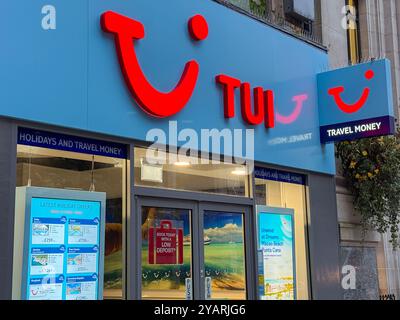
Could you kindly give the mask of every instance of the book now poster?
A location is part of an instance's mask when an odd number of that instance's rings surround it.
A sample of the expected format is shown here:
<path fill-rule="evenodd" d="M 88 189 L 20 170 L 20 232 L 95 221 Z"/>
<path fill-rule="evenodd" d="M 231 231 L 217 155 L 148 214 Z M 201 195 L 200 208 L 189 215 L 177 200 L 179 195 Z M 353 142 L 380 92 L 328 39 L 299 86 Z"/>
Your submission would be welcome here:
<path fill-rule="evenodd" d="M 294 248 L 294 231 L 293 210 L 289 209 L 280 209 L 261 207 L 258 211 L 258 236 L 259 248 L 262 252 L 262 265 L 264 284 L 264 293 L 260 298 L 264 300 L 295 300 L 295 271 Z"/>

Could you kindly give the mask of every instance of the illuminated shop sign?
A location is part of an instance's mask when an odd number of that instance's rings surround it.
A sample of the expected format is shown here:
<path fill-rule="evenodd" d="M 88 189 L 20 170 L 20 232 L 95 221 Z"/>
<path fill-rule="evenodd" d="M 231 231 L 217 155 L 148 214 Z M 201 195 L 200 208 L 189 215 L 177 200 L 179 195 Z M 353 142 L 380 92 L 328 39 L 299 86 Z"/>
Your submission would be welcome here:
<path fill-rule="evenodd" d="M 322 73 L 317 76 L 318 82 L 319 113 L 320 123 L 320 132 L 321 142 L 325 143 L 334 141 L 353 140 L 362 138 L 394 134 L 395 130 L 393 111 L 392 89 L 390 67 L 390 62 L 385 59 Z"/>
<path fill-rule="evenodd" d="M 10 14 L 4 17 L 3 24 L 8 26 L 19 20 L 20 26 L 11 30 L 4 43 L 7 51 L 0 51 L 0 61 L 3 61 L 0 83 L 9 89 L 0 92 L 0 116 L 7 117 L 140 141 L 154 142 L 154 130 L 168 132 L 170 121 L 176 121 L 183 135 L 188 128 L 200 137 L 205 129 L 220 134 L 220 142 L 212 153 L 231 155 L 226 146 L 231 141 L 241 143 L 236 130 L 254 133 L 254 159 L 261 162 L 331 174 L 335 171 L 333 146 L 321 147 L 319 136 L 316 75 L 328 62 L 327 52 L 212 1 L 180 0 L 156 0 L 152 6 L 148 1 L 126 1 L 117 3 L 111 0 L 97 1 L 76 11 L 76 6 L 70 1 L 52 0 L 51 4 L 62 22 L 55 29 L 42 27 L 43 16 L 36 11 L 41 8 L 39 0 L 26 1 L 24 12 L 19 11 L 20 1 L 4 0 L 4 6 Z M 71 151 L 92 153 L 101 151 L 84 143 L 78 145 L 79 150 L 73 150 L 73 146 L 63 147 Z M 21 138 L 20 143 L 30 145 L 37 143 L 46 148 L 54 148 L 58 143 L 51 142 L 51 146 L 41 137 L 34 143 Z M 167 145 L 180 147 L 185 144 L 185 139 L 171 139 L 167 133 Z M 24 37 L 28 29 L 32 42 L 21 44 L 12 40 Z M 209 144 L 201 143 L 195 150 L 210 152 Z M 231 140 L 221 141 L 229 134 L 233 136 Z M 118 157 L 118 153 L 112 151 L 109 156 Z"/>
<path fill-rule="evenodd" d="M 116 47 L 121 69 L 128 87 L 133 97 L 142 110 L 152 116 L 162 118 L 169 117 L 181 111 L 189 101 L 196 87 L 200 69 L 199 63 L 194 60 L 187 62 L 180 79 L 174 89 L 167 93 L 158 91 L 146 78 L 139 63 L 134 46 L 134 42 L 145 37 L 145 26 L 140 22 L 112 11 L 107 11 L 101 15 L 101 24 L 103 31 L 114 35 Z M 251 84 L 221 73 L 214 78 L 216 82 L 221 88 L 223 92 L 224 118 L 235 118 L 235 90 L 240 90 L 240 107 L 242 119 L 249 125 L 258 125 L 264 122 L 265 128 L 275 128 L 275 119 L 282 124 L 291 124 L 297 119 L 302 110 L 303 104 L 308 98 L 307 93 L 294 96 L 292 100 L 296 103 L 294 110 L 290 115 L 282 115 L 275 113 L 274 104 L 274 91 L 260 87 L 256 87 L 251 91 Z M 209 31 L 206 19 L 198 14 L 188 20 L 188 30 L 192 39 L 196 41 L 206 40 Z"/>
<path fill-rule="evenodd" d="M 20 127 L 18 131 L 17 143 L 19 144 L 65 151 L 76 152 L 94 155 L 105 156 L 124 159 L 127 157 L 127 153 L 126 146 L 122 144 L 105 141 L 74 136 L 39 130 Z"/>
<path fill-rule="evenodd" d="M 200 68 L 199 62 L 192 60 L 186 63 L 184 70 L 178 83 L 174 89 L 167 93 L 158 91 L 146 78 L 138 61 L 133 43 L 145 37 L 145 26 L 140 22 L 112 11 L 107 11 L 101 15 L 101 25 L 103 30 L 114 35 L 117 52 L 122 72 L 128 87 L 137 104 L 147 113 L 152 116 L 162 118 L 171 116 L 181 111 L 189 101 L 197 84 Z M 224 104 L 224 118 L 233 118 L 235 114 L 235 89 L 240 88 L 241 112 L 243 120 L 249 125 L 258 125 L 264 122 L 266 128 L 274 128 L 274 103 L 272 90 L 264 90 L 261 86 L 253 89 L 254 103 L 254 113 L 252 109 L 251 94 L 251 85 L 247 82 L 243 83 L 239 80 L 229 76 L 221 74 L 216 76 L 216 81 L 223 88 Z M 189 19 L 188 30 L 193 40 L 201 41 L 206 39 L 209 31 L 207 22 L 203 16 L 197 14 Z"/>
<path fill-rule="evenodd" d="M 380 60 L 375 62 L 323 73 L 318 75 L 319 102 L 320 108 L 320 137 L 321 143 L 344 140 L 350 140 L 393 133 L 394 127 L 393 109 L 390 92 L 391 87 L 389 65 L 387 60 Z M 147 79 L 139 63 L 134 46 L 135 41 L 145 38 L 145 27 L 141 22 L 112 11 L 107 11 L 101 15 L 101 24 L 103 31 L 114 35 L 116 47 L 121 69 L 128 87 L 133 97 L 142 110 L 154 117 L 163 118 L 173 116 L 182 110 L 187 104 L 192 96 L 197 84 L 201 67 L 197 61 L 193 60 L 187 62 L 177 85 L 168 93 L 157 90 Z M 275 113 L 274 102 L 274 90 L 256 87 L 251 91 L 251 84 L 225 74 L 215 75 L 215 81 L 223 91 L 224 118 L 235 118 L 235 91 L 239 89 L 241 117 L 247 125 L 258 125 L 264 123 L 265 128 L 275 128 L 275 120 L 283 124 L 289 124 L 295 121 L 302 111 L 303 102 L 309 98 L 307 94 L 298 95 L 292 100 L 296 102 L 296 107 L 290 115 L 284 116 Z M 192 39 L 196 41 L 204 41 L 208 36 L 209 30 L 207 20 L 202 16 L 198 14 L 191 17 L 188 22 L 188 30 Z M 360 88 L 363 88 L 359 96 Z"/>
<path fill-rule="evenodd" d="M 0 91 L 0 116 L 7 117 L 129 139 L 152 142 L 149 133 L 154 129 L 168 132 L 170 119 L 179 124 L 180 130 L 192 129 L 200 136 L 203 130 L 229 130 L 232 136 L 237 129 L 254 131 L 254 159 L 260 162 L 330 174 L 335 174 L 334 145 L 321 146 L 320 127 L 364 119 L 374 119 L 383 116 L 369 114 L 354 120 L 354 115 L 361 115 L 365 107 L 350 115 L 336 107 L 334 96 L 328 94 L 328 90 L 343 86 L 345 90 L 340 95 L 344 103 L 351 104 L 358 101 L 367 86 L 371 90 L 366 105 L 370 102 L 376 89 L 371 83 L 382 78 L 373 66 L 374 77 L 368 80 L 364 75 L 368 68 L 358 77 L 352 75 L 350 84 L 346 77 L 327 77 L 326 85 L 320 81 L 318 90 L 316 75 L 328 66 L 328 55 L 325 51 L 229 9 L 213 1 L 179 0 L 155 0 L 149 11 L 149 1 L 97 1 L 88 7 L 82 6 L 79 11 L 71 1 L 52 0 L 51 4 L 63 20 L 55 29 L 43 29 L 39 0 L 25 1 L 25 11 L 20 11 L 20 1 L 4 0 L 1 6 L 10 14 L 3 17 L 3 25 L 11 25 L 18 20 L 20 28 L 11 28 L 3 43 L 6 50 L 0 51 L 1 72 L 0 84 L 8 89 Z M 389 126 L 384 124 L 391 119 L 386 117 L 381 124 L 366 123 L 360 130 L 376 131 Z M 31 41 L 22 44 L 13 40 L 23 38 L 29 29 Z M 172 146 L 184 146 L 184 138 L 167 142 Z M 349 136 L 349 128 L 329 133 Z M 225 154 L 225 143 L 221 143 L 220 148 L 212 153 Z M 389 76 L 380 85 L 389 91 Z M 198 147 L 199 151 L 210 152 L 206 144 Z M 342 113 L 348 118 L 338 120 L 334 113 Z M 76 152 L 85 152 L 86 145 L 82 148 Z M 318 99 L 318 91 L 325 93 Z M 114 151 L 109 156 L 119 157 Z M 32 143 L 20 140 L 23 145 Z"/>
<path fill-rule="evenodd" d="M 306 177 L 305 175 L 274 169 L 259 167 L 255 167 L 254 172 L 256 178 L 267 180 L 297 184 L 302 185 L 306 185 Z"/>

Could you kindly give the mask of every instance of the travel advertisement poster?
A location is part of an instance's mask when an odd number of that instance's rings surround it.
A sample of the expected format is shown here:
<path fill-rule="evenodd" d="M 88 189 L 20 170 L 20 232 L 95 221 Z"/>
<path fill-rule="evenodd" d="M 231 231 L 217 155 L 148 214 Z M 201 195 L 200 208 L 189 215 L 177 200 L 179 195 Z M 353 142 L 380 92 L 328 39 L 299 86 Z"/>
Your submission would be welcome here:
<path fill-rule="evenodd" d="M 30 232 L 27 265 L 27 277 L 25 286 L 26 298 L 30 300 L 66 300 L 93 300 L 99 298 L 99 278 L 101 255 L 100 249 L 101 205 L 102 194 L 97 195 L 96 201 L 90 201 L 74 199 L 62 199 L 60 193 L 60 198 L 52 197 L 32 197 L 30 201 L 30 214 L 26 216 L 30 221 Z M 76 192 L 83 198 L 86 192 Z M 94 193 L 90 193 L 92 199 L 96 198 Z M 43 187 L 40 191 L 44 194 Z M 31 188 L 32 192 L 36 189 Z"/>
<path fill-rule="evenodd" d="M 294 231 L 293 210 L 289 209 L 277 209 L 259 208 L 258 213 L 258 235 L 259 249 L 262 250 L 264 287 L 264 293 L 260 298 L 264 300 L 294 300 L 296 295 L 295 290 L 294 239 Z"/>

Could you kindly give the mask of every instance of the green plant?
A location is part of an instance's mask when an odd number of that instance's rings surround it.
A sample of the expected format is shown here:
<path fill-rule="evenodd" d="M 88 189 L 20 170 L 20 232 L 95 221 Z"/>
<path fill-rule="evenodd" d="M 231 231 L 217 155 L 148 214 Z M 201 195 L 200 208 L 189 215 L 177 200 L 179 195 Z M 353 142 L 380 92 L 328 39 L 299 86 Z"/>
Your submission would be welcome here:
<path fill-rule="evenodd" d="M 265 17 L 266 13 L 266 7 L 267 5 L 266 0 L 249 0 L 250 10 L 252 13 L 260 17 Z"/>
<path fill-rule="evenodd" d="M 336 156 L 340 159 L 342 173 L 346 181 L 348 187 L 354 197 L 354 208 L 361 214 L 361 222 L 364 236 L 366 231 L 371 230 L 375 230 L 381 233 L 390 232 L 391 238 L 391 242 L 394 248 L 399 248 L 399 233 L 400 191 L 400 135 L 383 137 L 363 139 L 356 141 L 338 143 L 336 147 Z"/>

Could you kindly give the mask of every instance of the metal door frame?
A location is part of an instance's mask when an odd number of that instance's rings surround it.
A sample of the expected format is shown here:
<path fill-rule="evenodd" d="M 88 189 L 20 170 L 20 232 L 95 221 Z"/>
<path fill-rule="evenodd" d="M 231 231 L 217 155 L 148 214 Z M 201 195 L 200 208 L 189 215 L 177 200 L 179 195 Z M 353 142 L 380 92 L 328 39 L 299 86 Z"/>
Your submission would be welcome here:
<path fill-rule="evenodd" d="M 133 245 L 128 244 L 128 256 L 130 256 L 128 263 L 131 267 L 128 270 L 129 277 L 132 281 L 129 281 L 129 291 L 133 294 L 132 298 L 137 299 L 142 299 L 142 271 L 142 263 L 141 259 L 142 241 L 141 235 L 142 217 L 141 211 L 142 207 L 151 207 L 185 209 L 191 210 L 191 233 L 192 237 L 191 252 L 192 293 L 193 299 L 199 299 L 199 290 L 198 285 L 199 281 L 198 277 L 200 264 L 198 255 L 192 253 L 199 251 L 198 230 L 197 224 L 198 215 L 198 208 L 195 201 L 170 199 L 151 197 L 135 196 L 135 213 L 129 223 L 130 225 L 130 230 L 134 232 L 136 241 Z"/>
<path fill-rule="evenodd" d="M 135 214 L 131 215 L 128 224 L 128 233 L 127 254 L 128 258 L 127 277 L 129 279 L 127 285 L 127 295 L 128 299 L 142 299 L 142 271 L 141 250 L 142 246 L 141 231 L 142 221 L 141 212 L 141 208 L 146 206 L 168 208 L 187 209 L 192 211 L 191 223 L 192 245 L 192 258 L 191 262 L 192 274 L 192 295 L 194 300 L 205 300 L 204 250 L 204 230 L 203 219 L 205 210 L 240 213 L 244 215 L 243 221 L 245 256 L 246 280 L 246 299 L 253 299 L 254 283 L 254 242 L 252 229 L 253 225 L 252 207 L 247 205 L 233 204 L 208 201 L 191 200 L 141 195 L 136 195 L 134 199 Z"/>

